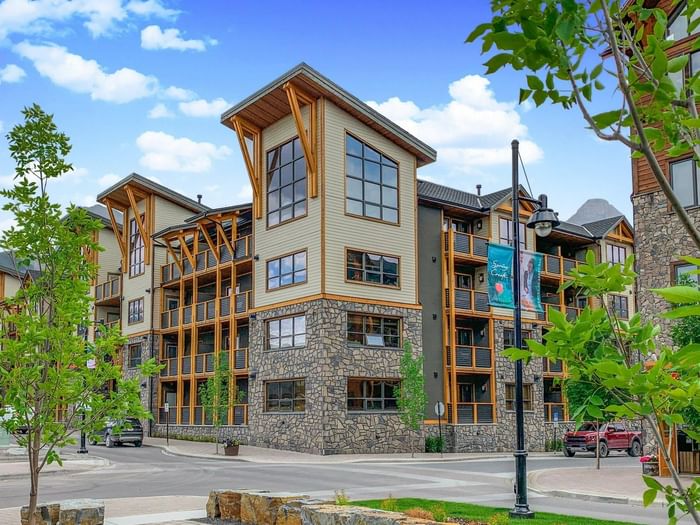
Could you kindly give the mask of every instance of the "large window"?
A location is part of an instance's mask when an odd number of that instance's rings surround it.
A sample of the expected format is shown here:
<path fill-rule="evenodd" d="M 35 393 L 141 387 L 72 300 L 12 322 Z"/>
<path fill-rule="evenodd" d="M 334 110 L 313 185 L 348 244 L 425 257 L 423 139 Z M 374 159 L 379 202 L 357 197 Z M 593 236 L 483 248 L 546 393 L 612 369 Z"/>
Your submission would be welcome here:
<path fill-rule="evenodd" d="M 607 261 L 611 263 L 615 263 L 624 264 L 627 256 L 627 252 L 626 247 L 611 244 L 607 244 Z"/>
<path fill-rule="evenodd" d="M 500 217 L 499 220 L 499 242 L 502 244 L 506 244 L 512 246 L 513 238 L 513 233 L 512 220 Z M 521 249 L 526 249 L 526 229 L 524 223 L 519 223 L 519 242 Z"/>
<path fill-rule="evenodd" d="M 142 322 L 144 321 L 144 298 L 140 298 L 128 302 L 128 324 L 132 324 Z"/>
<path fill-rule="evenodd" d="M 688 263 L 674 263 L 672 266 L 672 284 L 677 285 L 684 281 L 689 280 L 698 285 L 700 276 L 696 273 L 689 273 L 698 270 L 698 266 Z"/>
<path fill-rule="evenodd" d="M 671 15 L 669 18 L 669 23 L 667 29 L 667 35 L 669 39 L 677 41 L 697 33 L 700 29 L 699 27 L 695 27 L 692 32 L 689 29 L 689 20 L 686 13 L 687 2 L 683 1 Z M 697 19 L 700 13 L 696 11 L 690 21 Z"/>
<path fill-rule="evenodd" d="M 347 386 L 347 407 L 348 411 L 352 411 L 397 410 L 397 398 L 399 391 L 400 381 L 387 379 L 361 379 L 349 378 Z"/>
<path fill-rule="evenodd" d="M 505 383 L 505 389 L 506 410 L 511 411 L 515 411 L 515 385 L 512 383 Z M 531 384 L 523 384 L 523 403 L 525 411 L 533 411 L 533 390 Z"/>
<path fill-rule="evenodd" d="M 347 339 L 350 345 L 357 346 L 372 346 L 394 348 L 400 348 L 400 320 L 396 318 L 373 316 L 352 313 L 348 313 L 347 324 Z"/>
<path fill-rule="evenodd" d="M 394 287 L 399 287 L 399 259 L 395 257 L 352 250 L 347 250 L 347 279 L 351 281 L 360 281 L 368 283 Z"/>
<path fill-rule="evenodd" d="M 299 316 L 289 317 L 274 319 L 267 321 L 267 334 L 268 349 L 272 350 L 306 346 L 306 319 L 304 314 Z"/>
<path fill-rule="evenodd" d="M 136 368 L 141 365 L 142 361 L 141 346 L 140 344 L 133 344 L 128 346 L 128 368 Z"/>
<path fill-rule="evenodd" d="M 619 295 L 614 295 L 610 294 L 610 306 L 617 317 L 621 319 L 629 319 L 629 300 L 627 296 Z"/>
<path fill-rule="evenodd" d="M 304 412 L 305 408 L 305 382 L 302 378 L 301 380 L 278 381 L 268 382 L 265 383 L 265 412 Z"/>
<path fill-rule="evenodd" d="M 296 253 L 267 261 L 267 288 L 270 290 L 302 283 L 307 281 L 307 255 L 306 251 Z"/>
<path fill-rule="evenodd" d="M 684 207 L 697 206 L 700 202 L 699 196 L 700 190 L 698 182 L 698 176 L 697 163 L 691 158 L 675 162 L 670 164 L 670 168 L 671 182 L 674 192 Z"/>
<path fill-rule="evenodd" d="M 132 218 L 129 223 L 129 276 L 132 277 L 145 273 L 145 267 L 144 254 L 145 250 L 144 241 L 142 237 L 135 218 Z M 142 213 L 141 217 L 141 221 L 144 222 L 144 216 Z"/>
<path fill-rule="evenodd" d="M 272 150 L 267 153 L 267 218 L 268 226 L 273 226 L 288 221 L 306 214 L 306 164 L 302 147 L 298 137 Z"/>
<path fill-rule="evenodd" d="M 350 135 L 346 133 L 346 211 L 351 214 L 358 215 L 398 224 L 398 167 L 397 163 Z"/>

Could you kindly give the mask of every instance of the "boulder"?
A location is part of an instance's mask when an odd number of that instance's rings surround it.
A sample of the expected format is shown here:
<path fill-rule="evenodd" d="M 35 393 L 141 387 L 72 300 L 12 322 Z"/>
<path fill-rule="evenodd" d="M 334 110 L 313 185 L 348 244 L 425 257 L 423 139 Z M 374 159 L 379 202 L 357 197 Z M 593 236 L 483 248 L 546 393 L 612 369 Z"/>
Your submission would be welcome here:
<path fill-rule="evenodd" d="M 74 500 L 67 500 L 60 502 L 59 520 L 58 525 L 104 525 L 104 502 L 99 500 L 85 499 L 76 499 Z"/>
<path fill-rule="evenodd" d="M 360 507 L 325 504 L 323 505 L 306 505 L 301 508 L 301 518 L 303 523 L 309 525 L 432 525 L 438 523 L 409 517 L 404 514 Z"/>
<path fill-rule="evenodd" d="M 275 525 L 280 508 L 292 502 L 296 502 L 309 497 L 291 493 L 249 492 L 242 492 L 240 502 L 240 522 L 244 525 Z"/>
<path fill-rule="evenodd" d="M 37 505 L 35 512 L 35 521 L 36 525 L 54 525 L 55 522 L 52 522 L 50 516 L 49 511 L 47 505 L 40 504 L 42 505 Z M 29 521 L 30 515 L 28 506 L 23 506 L 20 510 L 21 525 L 27 525 L 31 522 Z"/>

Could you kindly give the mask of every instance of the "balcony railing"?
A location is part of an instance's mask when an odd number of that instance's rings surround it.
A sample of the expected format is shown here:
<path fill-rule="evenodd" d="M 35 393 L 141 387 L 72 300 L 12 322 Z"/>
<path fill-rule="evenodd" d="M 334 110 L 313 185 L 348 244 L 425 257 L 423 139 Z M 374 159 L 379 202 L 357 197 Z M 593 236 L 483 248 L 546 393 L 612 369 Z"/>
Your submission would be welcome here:
<path fill-rule="evenodd" d="M 177 376 L 178 372 L 178 358 L 169 358 L 167 359 L 161 359 L 160 362 L 161 365 L 164 365 L 160 372 L 160 377 L 170 377 Z"/>
<path fill-rule="evenodd" d="M 495 408 L 493 403 L 457 403 L 457 424 L 489 424 L 494 423 L 495 419 L 494 413 Z"/>
<path fill-rule="evenodd" d="M 240 260 L 251 256 L 252 235 L 248 235 L 239 238 L 235 241 L 233 245 L 235 252 L 234 256 L 235 260 Z"/>
<path fill-rule="evenodd" d="M 235 294 L 235 314 L 241 314 L 246 313 L 251 306 L 251 291 L 246 291 Z"/>
<path fill-rule="evenodd" d="M 544 402 L 544 413 L 545 421 L 550 422 L 557 421 L 559 422 L 566 421 L 566 404 L 562 403 L 552 403 Z"/>
<path fill-rule="evenodd" d="M 192 274 L 192 266 L 188 258 L 183 258 L 182 263 L 184 272 L 180 271 L 178 265 L 174 262 L 169 263 L 161 266 L 161 281 L 164 283 L 175 280 L 179 279 L 183 273 L 184 275 L 188 275 Z"/>
<path fill-rule="evenodd" d="M 455 348 L 455 356 L 456 366 L 462 368 L 491 369 L 493 365 L 492 352 L 491 348 L 485 347 L 469 346 L 457 345 Z M 448 366 L 451 366 L 452 357 L 449 346 L 446 350 L 446 361 Z"/>
<path fill-rule="evenodd" d="M 216 315 L 216 299 L 212 299 L 204 302 L 197 303 L 195 311 L 196 313 L 196 321 L 199 322 L 215 319 Z"/>
<path fill-rule="evenodd" d="M 107 329 L 111 329 L 120 326 L 120 320 L 116 320 L 110 322 L 104 323 L 100 323 L 96 328 L 95 333 L 95 337 L 100 338 L 103 334 Z M 100 330 L 103 328 L 104 326 L 104 330 Z"/>
<path fill-rule="evenodd" d="M 215 354 L 213 352 L 205 354 L 199 354 L 195 355 L 195 373 L 197 374 L 213 372 L 215 368 Z"/>
<path fill-rule="evenodd" d="M 449 231 L 444 233 L 444 243 L 445 251 L 449 251 L 450 243 L 450 238 L 452 238 L 452 245 L 455 255 L 457 255 L 477 258 L 485 261 L 487 258 L 488 238 L 460 232 Z"/>
<path fill-rule="evenodd" d="M 196 268 L 197 272 L 205 271 L 215 269 L 218 263 L 216 259 L 215 254 L 209 249 L 197 253 L 195 256 Z"/>
<path fill-rule="evenodd" d="M 569 322 L 576 320 L 581 313 L 583 309 L 582 308 L 567 306 L 566 309 L 566 317 Z"/>
<path fill-rule="evenodd" d="M 178 327 L 180 324 L 180 308 L 175 308 L 177 309 L 168 310 L 161 313 L 161 329 L 165 329 L 169 328 Z"/>
<path fill-rule="evenodd" d="M 115 277 L 117 278 L 112 278 L 102 283 L 96 285 L 95 294 L 95 301 L 98 303 L 118 299 L 121 297 L 121 277 Z"/>
<path fill-rule="evenodd" d="M 158 424 L 166 424 L 166 422 L 170 424 L 176 424 L 177 420 L 177 415 L 178 411 L 177 407 L 170 406 L 168 411 L 166 411 L 164 406 L 160 406 L 158 412 Z"/>
<path fill-rule="evenodd" d="M 451 299 L 449 289 L 445 290 L 446 298 L 446 306 L 462 310 L 483 313 L 490 313 L 490 307 L 487 293 L 464 288 L 454 288 L 454 303 Z"/>
<path fill-rule="evenodd" d="M 248 368 L 248 348 L 241 348 L 234 350 L 234 357 L 233 368 L 236 370 L 244 370 Z"/>
<path fill-rule="evenodd" d="M 569 272 L 577 267 L 581 262 L 573 259 L 565 258 L 561 256 L 546 254 L 544 254 L 543 276 L 556 277 L 567 276 Z"/>

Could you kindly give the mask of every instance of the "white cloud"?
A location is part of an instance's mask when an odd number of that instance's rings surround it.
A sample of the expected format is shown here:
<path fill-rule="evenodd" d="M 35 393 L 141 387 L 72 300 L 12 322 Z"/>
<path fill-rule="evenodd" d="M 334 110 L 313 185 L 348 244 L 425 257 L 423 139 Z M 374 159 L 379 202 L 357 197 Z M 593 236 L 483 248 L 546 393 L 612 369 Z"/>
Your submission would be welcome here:
<path fill-rule="evenodd" d="M 109 173 L 97 179 L 99 180 L 97 182 L 100 188 L 106 188 L 111 186 L 117 183 L 122 177 L 113 173 Z"/>
<path fill-rule="evenodd" d="M 184 101 L 190 100 L 196 98 L 196 93 L 190 90 L 185 89 L 174 86 L 171 86 L 164 90 L 162 94 L 167 98 L 175 100 Z"/>
<path fill-rule="evenodd" d="M 534 162 L 544 157 L 541 148 L 528 138 L 528 129 L 522 122 L 514 102 L 501 102 L 496 100 L 494 92 L 489 88 L 489 80 L 479 75 L 468 75 L 448 85 L 451 101 L 444 105 L 421 108 L 414 102 L 392 97 L 383 102 L 369 101 L 369 105 L 395 122 L 420 139 L 438 150 L 438 165 L 444 169 L 447 177 L 479 173 L 484 168 L 509 164 L 511 159 L 510 141 L 515 138 L 520 140 L 521 154 L 525 162 Z"/>
<path fill-rule="evenodd" d="M 175 28 L 162 29 L 157 25 L 151 25 L 144 28 L 141 32 L 141 48 L 148 50 L 162 50 L 169 49 L 181 51 L 193 50 L 194 51 L 204 51 L 208 45 L 215 45 L 217 42 L 211 39 L 207 40 L 195 39 L 191 39 L 187 40 L 182 37 L 179 29 Z"/>
<path fill-rule="evenodd" d="M 89 60 L 75 54 L 68 52 L 66 48 L 55 45 L 34 45 L 25 41 L 14 46 L 14 50 L 23 57 L 31 60 L 39 73 L 48 78 L 57 85 L 79 93 L 88 93 L 93 100 L 99 100 L 117 103 L 124 103 L 153 95 L 157 91 L 158 82 L 155 77 L 143 74 L 130 68 L 122 68 L 112 73 L 106 73 L 100 65 L 94 60 Z"/>
<path fill-rule="evenodd" d="M 251 202 L 253 198 L 253 194 L 251 185 L 249 183 L 245 183 L 239 190 L 236 195 L 236 198 L 241 202 Z"/>
<path fill-rule="evenodd" d="M 185 137 L 178 138 L 163 132 L 151 131 L 146 131 L 137 138 L 136 144 L 143 154 L 140 160 L 140 164 L 145 167 L 157 171 L 173 171 L 199 173 L 206 172 L 211 168 L 212 162 L 229 156 L 232 152 L 228 146 L 218 146 L 208 142 L 197 142 Z"/>
<path fill-rule="evenodd" d="M 231 105 L 231 104 L 222 98 L 217 98 L 211 101 L 203 99 L 194 100 L 189 102 L 182 102 L 178 104 L 180 111 L 187 116 L 196 117 L 209 117 L 218 116 Z"/>
<path fill-rule="evenodd" d="M 21 81 L 26 75 L 25 71 L 20 67 L 14 64 L 9 64 L 0 70 L 0 83 L 16 83 Z"/>
<path fill-rule="evenodd" d="M 150 110 L 148 114 L 148 118 L 153 119 L 166 118 L 170 118 L 175 116 L 163 103 L 158 103 Z"/>
<path fill-rule="evenodd" d="M 93 37 L 101 36 L 111 31 L 117 22 L 124 22 L 132 15 L 140 17 L 157 17 L 167 19 L 173 19 L 179 12 L 163 6 L 160 0 L 133 0 L 127 3 L 122 0 L 6 0 L 0 4 L 0 41 L 11 34 L 48 34 L 56 23 L 68 22 L 72 18 L 80 19 Z"/>

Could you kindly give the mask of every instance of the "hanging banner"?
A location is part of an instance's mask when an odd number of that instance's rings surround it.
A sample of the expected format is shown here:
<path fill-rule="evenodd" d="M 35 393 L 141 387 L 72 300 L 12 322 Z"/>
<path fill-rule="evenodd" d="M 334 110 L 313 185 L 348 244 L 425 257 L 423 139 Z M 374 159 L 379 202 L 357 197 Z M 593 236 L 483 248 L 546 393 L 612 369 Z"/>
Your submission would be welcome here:
<path fill-rule="evenodd" d="M 512 271 L 513 265 L 513 250 L 510 246 L 492 243 L 488 243 L 488 261 L 487 265 L 488 281 L 488 290 L 489 302 L 492 307 L 514 308 Z"/>
<path fill-rule="evenodd" d="M 540 276 L 543 263 L 543 254 L 526 251 L 521 251 L 520 260 L 520 277 L 521 299 L 521 309 L 539 312 L 543 311 L 541 300 L 540 287 Z"/>
<path fill-rule="evenodd" d="M 513 263 L 514 251 L 511 246 L 489 243 L 488 248 L 488 292 L 490 306 L 514 309 L 513 272 Z M 540 292 L 540 277 L 543 261 L 542 254 L 526 251 L 520 251 L 520 289 L 521 309 L 539 312 L 543 311 Z"/>

